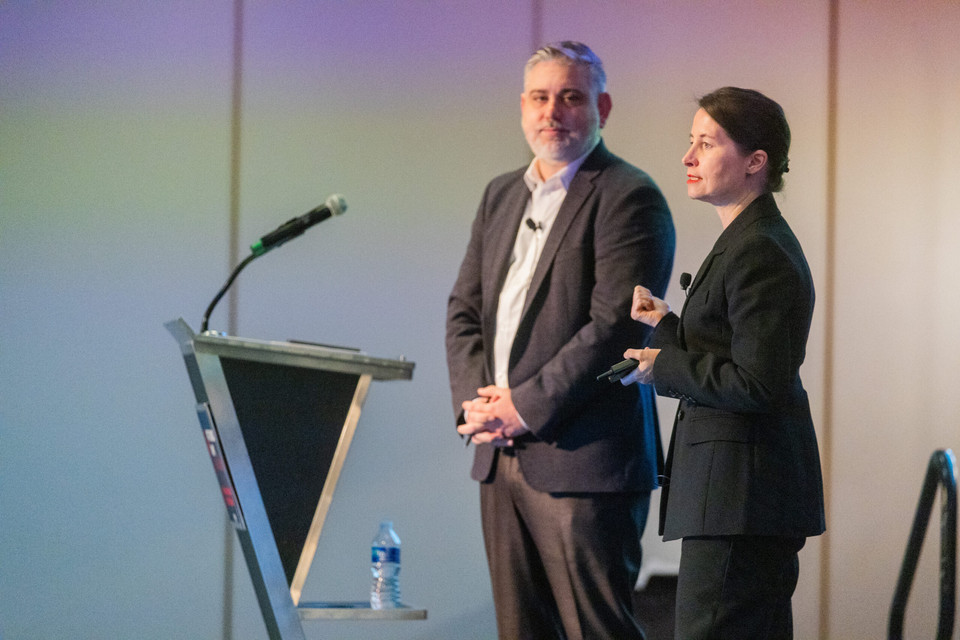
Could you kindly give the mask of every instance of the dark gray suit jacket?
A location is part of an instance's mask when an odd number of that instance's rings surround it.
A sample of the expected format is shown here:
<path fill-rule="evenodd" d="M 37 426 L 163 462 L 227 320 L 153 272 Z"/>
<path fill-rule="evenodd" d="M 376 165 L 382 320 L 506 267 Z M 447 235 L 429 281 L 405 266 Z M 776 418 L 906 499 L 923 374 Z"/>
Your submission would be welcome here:
<path fill-rule="evenodd" d="M 528 292 L 509 363 L 509 383 L 514 404 L 533 432 L 518 439 L 517 455 L 526 481 L 537 490 L 553 492 L 591 492 L 648 491 L 656 486 L 655 401 L 652 388 L 597 382 L 596 376 L 621 359 L 624 349 L 645 343 L 649 332 L 629 317 L 633 285 L 641 283 L 662 296 L 669 279 L 675 246 L 674 226 L 663 195 L 648 175 L 608 152 L 601 142 L 575 175 L 547 239 Z M 475 398 L 477 388 L 493 383 L 493 348 L 498 300 L 524 209 L 531 194 L 523 182 L 525 167 L 492 180 L 486 190 L 474 221 L 467 251 L 448 303 L 446 344 L 454 413 L 463 422 L 461 402 Z M 496 456 L 493 446 L 478 445 L 471 476 L 480 481 L 488 479 Z"/>
<path fill-rule="evenodd" d="M 782 535 L 803 537 L 820 534 L 825 530 L 822 479 L 816 436 L 799 370 L 804 357 L 814 304 L 813 282 L 801 248 L 770 193 L 755 200 L 722 232 L 688 290 L 681 318 L 669 313 L 657 326 L 649 346 L 661 349 L 653 368 L 654 383 L 659 394 L 681 399 L 667 456 L 667 479 L 661 499 L 660 533 L 668 540 L 697 535 Z"/>

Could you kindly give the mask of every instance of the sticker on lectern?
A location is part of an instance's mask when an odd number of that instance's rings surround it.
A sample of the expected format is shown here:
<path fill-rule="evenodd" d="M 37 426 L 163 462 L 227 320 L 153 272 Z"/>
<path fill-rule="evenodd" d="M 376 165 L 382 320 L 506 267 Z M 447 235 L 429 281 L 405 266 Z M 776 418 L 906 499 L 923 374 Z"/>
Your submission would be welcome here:
<path fill-rule="evenodd" d="M 223 453 L 213 417 L 208 404 L 204 403 L 199 403 L 196 408 L 203 432 L 207 451 L 213 465 L 216 477 L 221 489 L 222 496 L 229 517 L 237 530 L 246 530 L 246 526 L 242 511 Z"/>

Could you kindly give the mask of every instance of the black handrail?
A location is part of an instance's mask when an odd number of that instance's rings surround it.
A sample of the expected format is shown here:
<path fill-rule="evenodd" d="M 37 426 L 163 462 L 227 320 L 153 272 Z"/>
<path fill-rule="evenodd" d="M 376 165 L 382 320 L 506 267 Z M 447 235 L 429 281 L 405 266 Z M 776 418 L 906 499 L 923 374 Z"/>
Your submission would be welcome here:
<path fill-rule="evenodd" d="M 935 451 L 930 460 L 892 604 L 888 628 L 888 640 L 902 640 L 906 606 L 937 491 L 938 484 L 944 489 L 941 507 L 940 594 L 937 640 L 949 640 L 954 627 L 956 594 L 957 524 L 957 486 L 954 453 L 949 449 Z"/>

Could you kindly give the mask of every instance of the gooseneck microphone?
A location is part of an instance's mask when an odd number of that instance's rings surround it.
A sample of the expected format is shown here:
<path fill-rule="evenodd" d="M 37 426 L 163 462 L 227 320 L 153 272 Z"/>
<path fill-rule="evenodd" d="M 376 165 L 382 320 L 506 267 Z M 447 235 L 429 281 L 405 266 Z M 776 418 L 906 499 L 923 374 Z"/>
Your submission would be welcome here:
<path fill-rule="evenodd" d="M 255 256 L 259 256 L 274 248 L 278 247 L 289 240 L 299 236 L 312 226 L 333 216 L 340 215 L 346 211 L 347 207 L 345 200 L 342 195 L 334 194 L 329 197 L 324 204 L 318 206 L 304 215 L 290 219 L 275 230 L 264 236 L 250 247 Z"/>
<path fill-rule="evenodd" d="M 209 318 L 214 308 L 239 274 L 248 264 L 256 258 L 292 239 L 302 234 L 309 228 L 333 216 L 342 215 L 347 209 L 347 205 L 343 195 L 335 194 L 328 197 L 324 204 L 320 205 L 303 215 L 289 220 L 251 245 L 251 254 L 244 259 L 233 271 L 223 286 L 210 303 L 204 314 L 201 327 L 201 333 L 207 331 Z"/>

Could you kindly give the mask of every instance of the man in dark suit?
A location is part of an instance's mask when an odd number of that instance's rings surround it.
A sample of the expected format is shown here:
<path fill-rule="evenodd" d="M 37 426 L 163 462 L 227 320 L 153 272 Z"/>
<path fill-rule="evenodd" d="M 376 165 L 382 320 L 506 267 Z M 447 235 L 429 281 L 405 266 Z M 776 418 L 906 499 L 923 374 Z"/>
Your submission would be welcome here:
<path fill-rule="evenodd" d="M 633 285 L 641 281 L 662 295 L 670 275 L 675 244 L 674 226 L 664 198 L 650 176 L 608 152 L 599 135 L 612 107 L 601 62 L 589 48 L 573 41 L 540 48 L 526 64 L 521 109 L 523 131 L 535 156 L 530 165 L 494 179 L 487 187 L 474 222 L 466 255 L 449 299 L 446 342 L 454 409 L 461 434 L 477 445 L 471 477 L 481 482 L 481 513 L 500 638 L 643 638 L 631 611 L 631 596 L 641 561 L 640 541 L 657 472 L 657 420 L 654 395 L 649 387 L 612 385 L 596 379 L 630 344 L 646 342 L 647 328 L 629 319 Z"/>

